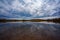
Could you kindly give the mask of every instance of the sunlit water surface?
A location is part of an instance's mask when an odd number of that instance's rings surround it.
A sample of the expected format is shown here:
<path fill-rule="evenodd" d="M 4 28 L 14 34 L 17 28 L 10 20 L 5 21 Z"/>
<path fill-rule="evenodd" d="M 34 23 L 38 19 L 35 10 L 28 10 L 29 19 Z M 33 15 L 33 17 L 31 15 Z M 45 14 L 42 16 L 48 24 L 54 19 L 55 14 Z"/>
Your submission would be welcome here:
<path fill-rule="evenodd" d="M 7 22 L 5 23 L 0 23 L 0 40 L 60 40 L 60 24 L 56 23 L 46 22 Z"/>

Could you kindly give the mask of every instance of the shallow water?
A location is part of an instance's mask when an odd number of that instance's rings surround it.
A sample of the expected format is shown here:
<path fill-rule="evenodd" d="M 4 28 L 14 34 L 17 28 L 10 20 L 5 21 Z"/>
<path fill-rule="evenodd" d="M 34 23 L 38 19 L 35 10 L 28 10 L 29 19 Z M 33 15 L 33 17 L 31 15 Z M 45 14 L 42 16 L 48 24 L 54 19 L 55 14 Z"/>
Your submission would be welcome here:
<path fill-rule="evenodd" d="M 60 24 L 56 23 L 48 22 L 7 22 L 5 23 L 0 23 L 0 40 L 60 40 Z"/>

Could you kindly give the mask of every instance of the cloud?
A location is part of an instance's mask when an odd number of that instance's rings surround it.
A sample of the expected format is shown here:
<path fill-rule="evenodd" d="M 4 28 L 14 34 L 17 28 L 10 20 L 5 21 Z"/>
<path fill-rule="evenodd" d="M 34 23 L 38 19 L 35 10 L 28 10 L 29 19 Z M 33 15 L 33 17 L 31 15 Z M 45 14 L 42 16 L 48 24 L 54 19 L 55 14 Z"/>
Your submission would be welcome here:
<path fill-rule="evenodd" d="M 4 15 L 14 17 L 35 17 L 40 16 L 38 17 L 45 16 L 43 17 L 48 16 L 46 17 L 51 16 L 55 14 L 59 14 L 56 12 L 59 12 L 60 8 L 59 10 L 60 6 L 60 0 L 0 0 L 0 15 Z M 25 16 L 22 16 L 23 15 Z M 29 15 L 31 16 L 28 16 Z"/>

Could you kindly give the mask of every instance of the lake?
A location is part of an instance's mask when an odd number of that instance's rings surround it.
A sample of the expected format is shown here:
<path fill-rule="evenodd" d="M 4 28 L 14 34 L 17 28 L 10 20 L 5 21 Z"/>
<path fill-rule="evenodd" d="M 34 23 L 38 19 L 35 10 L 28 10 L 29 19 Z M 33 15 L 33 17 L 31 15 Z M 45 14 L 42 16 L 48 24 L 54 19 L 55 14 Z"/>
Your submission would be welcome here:
<path fill-rule="evenodd" d="M 45 22 L 7 22 L 5 23 L 0 23 L 0 40 L 60 40 L 60 24 L 59 23 Z"/>

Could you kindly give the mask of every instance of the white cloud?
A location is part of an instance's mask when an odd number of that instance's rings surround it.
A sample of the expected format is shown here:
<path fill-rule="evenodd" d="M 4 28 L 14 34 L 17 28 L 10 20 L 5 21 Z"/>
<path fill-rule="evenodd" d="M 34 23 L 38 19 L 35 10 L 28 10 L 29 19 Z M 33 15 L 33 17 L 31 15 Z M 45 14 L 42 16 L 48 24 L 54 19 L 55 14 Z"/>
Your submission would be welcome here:
<path fill-rule="evenodd" d="M 9 5 L 7 1 L 3 0 L 4 2 L 4 3 L 0 1 L 0 8 L 1 6 L 0 11 L 0 15 L 3 15 L 9 17 L 19 17 L 21 16 L 12 14 L 12 7 L 13 6 Z M 9 12 L 10 10 L 11 12 Z"/>
<path fill-rule="evenodd" d="M 59 0 L 53 0 L 55 1 L 51 0 L 52 1 L 48 0 L 23 0 L 25 4 L 24 5 L 22 4 L 23 2 L 18 1 L 20 0 L 15 0 L 11 2 L 11 5 L 8 4 L 7 0 L 4 0 L 4 3 L 0 1 L 0 7 L 4 7 L 0 9 L 0 12 L 3 13 L 3 12 L 8 14 L 5 15 L 9 14 L 14 15 L 12 13 L 14 10 L 20 12 L 25 12 L 23 11 L 29 12 L 32 16 L 33 17 L 39 16 L 50 15 L 50 16 L 57 12 L 55 9 L 59 7 L 60 7 L 59 5 L 60 5 L 59 3 L 58 5 Z M 7 12 L 11 10 L 12 9 L 11 13 Z M 19 16 L 18 14 L 17 16 Z"/>
<path fill-rule="evenodd" d="M 26 4 L 32 2 L 32 0 L 23 0 Z"/>

